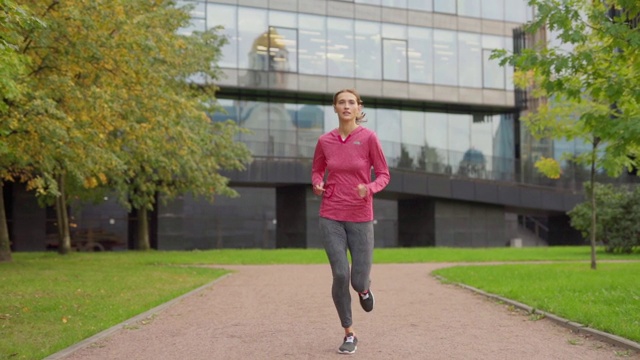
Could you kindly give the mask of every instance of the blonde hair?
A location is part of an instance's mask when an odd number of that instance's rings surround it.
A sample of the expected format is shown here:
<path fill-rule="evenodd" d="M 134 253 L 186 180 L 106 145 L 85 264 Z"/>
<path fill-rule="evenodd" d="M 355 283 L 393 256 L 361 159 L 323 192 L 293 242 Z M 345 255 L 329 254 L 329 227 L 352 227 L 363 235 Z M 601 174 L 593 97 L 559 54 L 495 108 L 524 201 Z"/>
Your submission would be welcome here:
<path fill-rule="evenodd" d="M 356 98 L 358 105 L 362 106 L 363 102 L 359 94 L 355 89 L 351 88 L 349 89 L 342 89 L 336 92 L 333 97 L 333 105 L 335 106 L 337 103 L 337 97 L 341 94 L 346 92 L 349 93 L 353 94 Z M 357 123 L 366 121 L 365 119 L 366 113 L 362 112 L 363 113 L 359 113 L 356 117 L 356 121 Z"/>

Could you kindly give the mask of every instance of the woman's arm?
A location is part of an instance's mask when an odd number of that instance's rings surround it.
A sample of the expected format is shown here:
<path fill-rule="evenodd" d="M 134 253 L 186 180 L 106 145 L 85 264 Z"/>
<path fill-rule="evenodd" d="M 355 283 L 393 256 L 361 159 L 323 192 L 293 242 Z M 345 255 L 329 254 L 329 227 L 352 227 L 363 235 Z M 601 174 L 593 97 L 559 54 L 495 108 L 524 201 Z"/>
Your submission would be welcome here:
<path fill-rule="evenodd" d="M 376 179 L 372 182 L 365 185 L 368 191 L 374 194 L 384 189 L 390 181 L 390 175 L 387 162 L 377 135 L 374 132 L 369 139 L 369 154 L 370 160 L 373 165 Z"/>

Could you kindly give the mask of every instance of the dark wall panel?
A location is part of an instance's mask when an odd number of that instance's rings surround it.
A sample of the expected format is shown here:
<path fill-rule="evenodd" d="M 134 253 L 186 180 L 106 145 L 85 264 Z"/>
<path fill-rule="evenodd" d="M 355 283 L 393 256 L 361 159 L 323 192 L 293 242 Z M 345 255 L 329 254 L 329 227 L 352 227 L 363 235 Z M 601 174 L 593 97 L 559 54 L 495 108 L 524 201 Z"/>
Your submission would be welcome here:
<path fill-rule="evenodd" d="M 498 203 L 498 185 L 481 182 L 475 183 L 475 200 L 482 202 L 495 204 Z"/>
<path fill-rule="evenodd" d="M 473 182 L 468 181 L 464 181 L 453 179 L 451 181 L 451 198 L 455 199 L 473 201 L 475 200 L 475 187 Z"/>
<path fill-rule="evenodd" d="M 307 191 L 307 186 L 287 186 L 276 188 L 276 216 L 277 220 L 276 231 L 276 248 L 304 248 L 308 245 L 306 241 L 307 225 L 306 209 Z"/>

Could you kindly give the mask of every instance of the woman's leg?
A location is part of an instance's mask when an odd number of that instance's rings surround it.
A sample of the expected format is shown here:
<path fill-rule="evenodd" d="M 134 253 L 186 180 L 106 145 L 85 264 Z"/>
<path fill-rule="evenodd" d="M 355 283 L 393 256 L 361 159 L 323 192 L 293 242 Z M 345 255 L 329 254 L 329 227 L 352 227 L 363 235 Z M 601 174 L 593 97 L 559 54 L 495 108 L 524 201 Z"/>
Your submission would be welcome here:
<path fill-rule="evenodd" d="M 347 245 L 351 254 L 352 259 L 351 280 L 352 287 L 359 293 L 369 290 L 370 284 L 370 274 L 373 260 L 374 238 L 373 222 L 349 222 L 345 224 L 347 239 Z"/>
<path fill-rule="evenodd" d="M 340 319 L 343 328 L 350 329 L 352 325 L 352 319 L 351 298 L 349 286 L 350 272 L 347 254 L 347 234 L 343 222 L 336 221 L 320 217 L 319 222 L 320 226 L 322 241 L 330 263 L 333 277 L 332 290 L 332 297 Z"/>

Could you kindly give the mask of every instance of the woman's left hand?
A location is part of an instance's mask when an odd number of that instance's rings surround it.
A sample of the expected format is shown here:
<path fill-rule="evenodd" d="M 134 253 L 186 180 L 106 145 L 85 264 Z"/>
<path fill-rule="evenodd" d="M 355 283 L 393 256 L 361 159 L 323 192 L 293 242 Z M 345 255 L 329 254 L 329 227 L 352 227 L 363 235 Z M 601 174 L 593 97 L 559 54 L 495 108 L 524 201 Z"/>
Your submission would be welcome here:
<path fill-rule="evenodd" d="M 368 192 L 368 190 L 364 184 L 359 184 L 357 188 L 358 194 L 361 198 L 365 198 L 367 196 Z"/>

